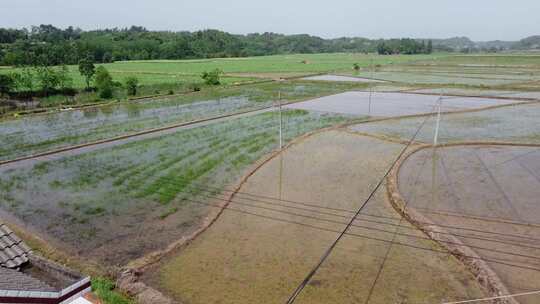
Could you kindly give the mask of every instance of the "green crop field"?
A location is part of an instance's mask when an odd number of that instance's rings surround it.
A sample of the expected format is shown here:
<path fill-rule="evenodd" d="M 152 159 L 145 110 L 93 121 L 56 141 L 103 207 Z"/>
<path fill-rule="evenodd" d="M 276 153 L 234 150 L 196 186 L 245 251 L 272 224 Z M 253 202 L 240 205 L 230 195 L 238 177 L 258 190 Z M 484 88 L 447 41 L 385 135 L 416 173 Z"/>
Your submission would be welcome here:
<path fill-rule="evenodd" d="M 284 77 L 292 73 L 299 73 L 304 74 L 351 70 L 355 63 L 365 67 L 371 64 L 386 65 L 422 60 L 432 60 L 447 56 L 443 54 L 437 55 L 391 56 L 383 56 L 359 54 L 301 54 L 299 55 L 283 55 L 237 58 L 229 58 L 194 60 L 169 60 L 147 61 L 131 61 L 103 64 L 111 73 L 116 81 L 120 81 L 129 76 L 135 76 L 139 78 L 142 85 L 150 85 L 162 83 L 193 82 L 202 82 L 200 77 L 201 73 L 218 68 L 225 73 L 250 73 L 263 75 L 267 73 L 282 73 Z M 77 66 L 69 66 L 71 76 L 74 78 L 74 85 L 79 88 L 84 87 L 84 79 L 79 75 Z M 241 82 L 249 79 L 234 77 L 225 77 L 225 83 Z M 2 68 L 3 73 L 18 70 L 11 68 Z"/>
<path fill-rule="evenodd" d="M 341 53 L 333 54 L 304 54 L 265 56 L 257 57 L 192 60 L 158 61 L 141 61 L 119 62 L 106 65 L 111 71 L 132 72 L 157 72 L 179 74 L 197 75 L 207 70 L 218 68 L 227 73 L 315 73 L 351 70 L 355 63 L 365 67 L 369 66 L 371 63 L 381 65 L 396 64 L 421 60 L 432 60 L 448 56 L 444 54 L 402 56 L 398 55 L 394 56 L 381 56 L 370 54 L 351 54 Z"/>

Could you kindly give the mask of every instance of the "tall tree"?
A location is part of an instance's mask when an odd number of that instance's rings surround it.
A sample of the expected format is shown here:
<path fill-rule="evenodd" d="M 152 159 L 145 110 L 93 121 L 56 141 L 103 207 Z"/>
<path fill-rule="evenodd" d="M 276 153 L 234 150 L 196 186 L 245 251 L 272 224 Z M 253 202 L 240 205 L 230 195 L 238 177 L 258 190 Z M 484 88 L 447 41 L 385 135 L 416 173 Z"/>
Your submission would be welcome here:
<path fill-rule="evenodd" d="M 86 87 L 87 90 L 90 90 L 90 83 L 93 77 L 96 72 L 93 59 L 90 55 L 85 58 L 79 61 L 79 71 L 81 75 L 85 77 Z"/>
<path fill-rule="evenodd" d="M 433 44 L 432 40 L 429 40 L 427 46 L 427 51 L 426 49 L 427 54 L 431 54 L 433 51 Z"/>

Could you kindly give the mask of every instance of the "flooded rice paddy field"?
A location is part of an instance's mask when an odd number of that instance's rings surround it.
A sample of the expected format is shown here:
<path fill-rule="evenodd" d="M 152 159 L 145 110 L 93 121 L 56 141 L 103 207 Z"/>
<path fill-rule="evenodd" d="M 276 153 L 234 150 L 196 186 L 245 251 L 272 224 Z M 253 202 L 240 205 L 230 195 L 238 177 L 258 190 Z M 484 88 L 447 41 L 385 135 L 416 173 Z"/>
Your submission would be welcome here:
<path fill-rule="evenodd" d="M 344 84 L 318 84 L 298 82 L 299 83 L 273 83 L 238 87 L 215 91 L 203 92 L 194 94 L 161 99 L 121 104 L 78 110 L 60 112 L 43 115 L 31 116 L 13 120 L 0 121 L 0 140 L 3 144 L 0 148 L 0 161 L 50 150 L 55 148 L 89 142 L 158 127 L 216 116 L 236 113 L 271 106 L 277 99 L 277 92 L 281 92 L 282 100 L 294 100 L 340 92 L 352 86 Z"/>
<path fill-rule="evenodd" d="M 245 169 L 270 151 L 278 147 L 278 117 L 276 113 L 269 112 L 249 117 L 239 118 L 152 138 L 65 158 L 33 163 L 27 167 L 12 168 L 0 167 L 0 205 L 2 210 L 15 217 L 45 238 L 65 249 L 102 262 L 106 265 L 121 265 L 148 252 L 162 248 L 198 228 L 201 222 L 224 199 L 215 198 L 225 186 L 236 181 Z M 306 132 L 347 121 L 348 117 L 338 115 L 310 113 L 298 110 L 290 110 L 283 113 L 285 143 Z"/>
<path fill-rule="evenodd" d="M 522 57 L 516 58 L 517 62 L 504 62 L 499 59 L 495 59 L 488 64 L 479 64 L 478 59 L 473 56 L 466 58 L 457 56 L 457 62 L 444 62 L 445 59 L 441 58 L 434 60 L 424 60 L 398 65 L 390 65 L 379 67 L 370 67 L 360 73 L 359 76 L 397 82 L 423 84 L 447 84 L 469 86 L 505 86 L 540 81 L 540 67 L 538 64 L 539 56 L 531 56 L 527 60 Z M 470 63 L 463 63 L 470 59 Z"/>
<path fill-rule="evenodd" d="M 529 92 L 517 91 L 492 90 L 478 89 L 470 89 L 448 88 L 441 88 L 437 89 L 425 89 L 415 90 L 411 92 L 434 94 L 452 94 L 461 95 L 484 96 L 488 97 L 491 96 L 501 97 L 516 98 L 521 98 L 540 99 L 540 91 L 533 91 Z"/>
<path fill-rule="evenodd" d="M 287 108 L 346 114 L 367 115 L 377 117 L 385 117 L 410 115 L 435 112 L 439 96 L 399 93 L 389 93 L 379 92 L 375 93 L 356 91 L 352 91 L 335 95 L 323 97 L 286 106 Z M 478 108 L 512 103 L 513 101 L 479 98 L 461 97 L 452 97 L 445 100 L 442 104 L 441 110 L 444 112 Z"/>
<path fill-rule="evenodd" d="M 291 147 L 258 170 L 244 185 L 217 222 L 180 252 L 171 255 L 153 270 L 146 272 L 145 281 L 181 302 L 190 303 L 283 303 L 315 264 L 375 186 L 404 146 L 340 131 L 330 131 L 317 134 Z M 300 303 L 364 303 L 368 298 L 372 304 L 403 303 L 438 303 L 444 300 L 476 298 L 485 295 L 473 277 L 457 260 L 445 253 L 437 253 L 437 244 L 423 238 L 420 232 L 399 218 L 387 200 L 382 186 L 317 274 L 296 301 Z M 393 239 L 397 244 L 389 245 Z"/>
<path fill-rule="evenodd" d="M 506 78 L 503 76 L 473 76 L 469 75 L 439 74 L 418 73 L 408 72 L 398 72 L 392 71 L 386 72 L 380 71 L 382 72 L 375 72 L 371 75 L 374 78 L 387 81 L 400 82 L 416 84 L 463 84 L 477 86 L 483 85 L 492 86 L 501 85 L 531 81 L 529 76 Z"/>
<path fill-rule="evenodd" d="M 540 103 L 538 104 L 518 105 L 474 112 L 447 114 L 442 115 L 439 133 L 439 143 L 448 143 L 464 141 L 502 141 L 520 143 L 540 143 Z M 356 125 L 349 128 L 354 131 L 397 138 L 407 140 L 411 131 L 416 129 L 419 122 L 426 118 L 417 118 L 397 119 Z M 436 120 L 433 116 L 420 131 L 417 140 L 432 144 L 435 133 Z"/>
<path fill-rule="evenodd" d="M 302 78 L 303 80 L 318 81 L 340 82 L 370 82 L 383 83 L 384 81 L 366 78 L 356 77 L 337 75 L 320 75 L 316 76 L 313 76 Z"/>
<path fill-rule="evenodd" d="M 408 203 L 408 207 L 415 209 L 437 224 L 444 227 L 487 261 L 513 294 L 540 289 L 540 206 L 537 201 L 540 196 L 540 147 L 506 146 L 454 146 L 444 148 L 420 150 L 405 161 L 399 172 L 399 190 Z M 538 304 L 538 297 L 518 299 L 523 304 Z"/>

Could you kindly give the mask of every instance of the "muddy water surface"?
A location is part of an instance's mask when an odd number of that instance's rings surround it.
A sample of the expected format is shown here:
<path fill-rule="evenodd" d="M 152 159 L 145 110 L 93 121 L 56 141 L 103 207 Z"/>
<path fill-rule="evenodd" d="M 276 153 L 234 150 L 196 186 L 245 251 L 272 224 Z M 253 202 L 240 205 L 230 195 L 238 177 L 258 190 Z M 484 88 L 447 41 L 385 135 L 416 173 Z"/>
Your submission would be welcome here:
<path fill-rule="evenodd" d="M 455 235 L 474 250 L 483 258 L 489 260 L 489 264 L 501 278 L 511 292 L 517 293 L 540 289 L 540 203 L 540 147 L 476 146 L 459 146 L 444 148 L 423 150 L 411 156 L 404 164 L 400 171 L 399 180 L 400 190 L 410 207 L 414 208 L 438 224 L 447 227 L 449 232 Z M 521 303 L 534 304 L 540 301 L 540 297 L 525 297 Z"/>
<path fill-rule="evenodd" d="M 314 136 L 292 147 L 257 171 L 248 181 L 219 220 L 186 248 L 168 258 L 156 269 L 148 272 L 145 281 L 184 303 L 283 303 L 335 239 L 355 210 L 368 196 L 403 146 L 338 131 L 333 131 Z M 432 242 L 420 239 L 421 233 L 400 220 L 387 201 L 384 186 L 366 206 L 360 218 L 338 246 L 298 299 L 297 303 L 362 303 L 370 296 L 370 303 L 378 304 L 397 303 L 438 303 L 445 299 L 464 299 L 484 296 L 474 279 L 457 261 L 445 254 L 436 254 L 429 250 L 437 247 Z M 396 229 L 410 236 L 398 236 L 393 240 L 428 249 L 420 250 L 405 246 L 388 246 Z M 374 286 L 372 293 L 366 286 Z"/>

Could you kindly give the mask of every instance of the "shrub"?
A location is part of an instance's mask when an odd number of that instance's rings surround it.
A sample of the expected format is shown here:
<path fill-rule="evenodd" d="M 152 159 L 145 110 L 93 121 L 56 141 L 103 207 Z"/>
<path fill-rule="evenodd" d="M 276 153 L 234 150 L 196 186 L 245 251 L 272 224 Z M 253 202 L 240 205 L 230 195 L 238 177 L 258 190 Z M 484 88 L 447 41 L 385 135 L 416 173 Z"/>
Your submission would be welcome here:
<path fill-rule="evenodd" d="M 197 92 L 201 90 L 201 89 L 200 85 L 195 83 L 191 83 L 188 87 L 189 87 L 189 89 L 195 92 Z"/>
<path fill-rule="evenodd" d="M 113 94 L 113 86 L 114 86 L 112 78 L 106 68 L 102 66 L 101 66 L 96 69 L 96 77 L 95 82 L 99 97 L 101 98 L 108 99 L 112 98 Z"/>
<path fill-rule="evenodd" d="M 213 71 L 207 72 L 205 70 L 201 76 L 201 77 L 205 82 L 206 84 L 211 85 L 220 85 L 221 83 L 220 81 L 221 75 L 223 72 L 219 69 L 214 69 Z"/>
<path fill-rule="evenodd" d="M 30 68 L 26 67 L 25 66 L 20 73 L 14 73 L 14 79 L 16 83 L 16 87 L 20 90 L 28 92 L 32 92 L 34 89 L 34 78 L 35 78 L 34 74 Z"/>
<path fill-rule="evenodd" d="M 106 304 L 132 304 L 133 302 L 129 299 L 122 295 L 122 294 L 115 291 L 115 287 L 116 287 L 114 283 L 108 279 L 104 278 L 93 278 L 92 281 L 92 289 L 97 296 Z"/>
<path fill-rule="evenodd" d="M 39 84 L 39 88 L 46 94 L 47 94 L 55 90 L 60 84 L 60 77 L 59 73 L 56 73 L 54 69 L 48 66 L 40 66 L 36 68 L 36 77 Z"/>
<path fill-rule="evenodd" d="M 2 96 L 5 94 L 7 94 L 12 91 L 15 85 L 15 81 L 12 75 L 8 75 L 0 74 L 0 96 Z"/>
<path fill-rule="evenodd" d="M 138 78 L 134 77 L 127 77 L 125 83 L 128 95 L 133 96 L 137 94 L 138 84 L 139 83 Z"/>

